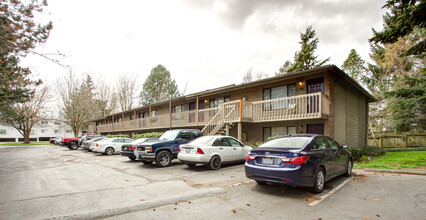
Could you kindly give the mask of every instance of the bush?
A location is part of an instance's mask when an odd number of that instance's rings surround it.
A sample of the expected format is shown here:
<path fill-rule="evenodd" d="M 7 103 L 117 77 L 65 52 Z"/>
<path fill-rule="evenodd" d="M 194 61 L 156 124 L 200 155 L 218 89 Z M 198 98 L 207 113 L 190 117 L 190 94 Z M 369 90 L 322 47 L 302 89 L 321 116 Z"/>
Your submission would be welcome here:
<path fill-rule="evenodd" d="M 351 154 L 353 161 L 360 161 L 362 156 L 363 156 L 364 150 L 364 148 L 348 148 L 348 149 L 351 153 Z"/>
<path fill-rule="evenodd" d="M 134 139 L 145 138 L 158 138 L 163 134 L 165 133 L 163 132 L 150 132 L 152 133 L 148 133 L 138 134 L 134 135 Z"/>
<path fill-rule="evenodd" d="M 363 155 L 375 157 L 385 155 L 386 151 L 384 148 L 375 147 L 369 146 L 365 146 L 367 147 L 363 148 Z"/>
<path fill-rule="evenodd" d="M 407 148 L 387 148 L 386 151 L 389 152 L 398 152 L 413 151 L 426 151 L 426 147 L 411 147 Z"/>
<path fill-rule="evenodd" d="M 119 138 L 117 137 L 129 138 L 129 135 L 124 134 L 120 134 L 112 135 L 108 134 L 110 135 L 106 135 L 106 137 L 111 138 Z"/>

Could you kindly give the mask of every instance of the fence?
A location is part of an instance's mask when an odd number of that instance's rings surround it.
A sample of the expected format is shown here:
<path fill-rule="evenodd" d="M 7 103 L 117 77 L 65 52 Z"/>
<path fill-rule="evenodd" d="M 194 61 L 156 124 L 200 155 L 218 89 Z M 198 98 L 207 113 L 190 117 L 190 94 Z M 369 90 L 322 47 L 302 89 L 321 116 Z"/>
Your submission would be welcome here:
<path fill-rule="evenodd" d="M 426 145 L 426 134 L 405 134 L 401 135 L 389 135 L 377 137 L 375 141 L 373 137 L 368 137 L 368 145 L 371 146 L 377 146 L 383 148 L 397 148 L 418 147 L 425 147 Z"/>

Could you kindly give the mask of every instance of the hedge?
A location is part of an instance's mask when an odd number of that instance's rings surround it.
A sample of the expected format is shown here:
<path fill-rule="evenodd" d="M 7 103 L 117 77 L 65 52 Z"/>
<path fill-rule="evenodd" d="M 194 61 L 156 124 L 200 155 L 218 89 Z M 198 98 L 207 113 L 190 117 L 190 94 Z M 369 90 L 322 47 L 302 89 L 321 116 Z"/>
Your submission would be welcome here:
<path fill-rule="evenodd" d="M 165 133 L 163 132 L 150 132 L 152 133 L 148 133 L 138 134 L 134 135 L 134 139 L 145 138 L 158 138 L 163 134 Z"/>

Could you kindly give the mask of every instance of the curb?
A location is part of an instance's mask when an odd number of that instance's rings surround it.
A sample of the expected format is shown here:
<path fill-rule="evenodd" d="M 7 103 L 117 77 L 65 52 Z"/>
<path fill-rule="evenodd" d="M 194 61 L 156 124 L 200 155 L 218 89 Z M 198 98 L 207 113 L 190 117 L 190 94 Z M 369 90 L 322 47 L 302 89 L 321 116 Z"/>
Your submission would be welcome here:
<path fill-rule="evenodd" d="M 412 171 L 396 170 L 389 170 L 375 169 L 371 169 L 367 168 L 369 169 L 365 169 L 362 171 L 369 172 L 376 172 L 387 173 L 398 174 L 402 174 L 419 175 L 426 175 L 426 172 L 424 171 Z"/>

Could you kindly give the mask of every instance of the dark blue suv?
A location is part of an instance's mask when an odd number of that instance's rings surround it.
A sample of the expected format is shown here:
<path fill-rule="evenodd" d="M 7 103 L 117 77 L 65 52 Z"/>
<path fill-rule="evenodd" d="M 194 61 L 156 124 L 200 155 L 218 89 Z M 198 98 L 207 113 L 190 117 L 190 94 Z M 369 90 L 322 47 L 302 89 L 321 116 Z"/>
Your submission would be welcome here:
<path fill-rule="evenodd" d="M 138 145 L 133 154 L 138 158 L 145 164 L 150 164 L 154 162 L 159 167 L 165 167 L 170 166 L 172 160 L 177 158 L 179 151 L 179 145 L 187 143 L 192 140 L 203 135 L 199 129 L 179 129 L 177 130 L 171 130 L 167 131 L 156 141 L 145 143 Z"/>

